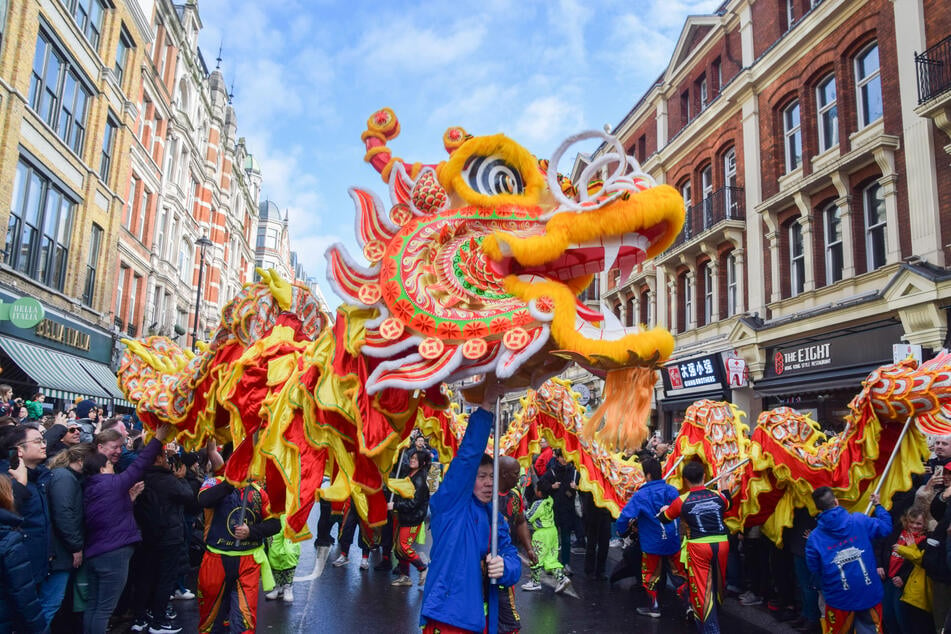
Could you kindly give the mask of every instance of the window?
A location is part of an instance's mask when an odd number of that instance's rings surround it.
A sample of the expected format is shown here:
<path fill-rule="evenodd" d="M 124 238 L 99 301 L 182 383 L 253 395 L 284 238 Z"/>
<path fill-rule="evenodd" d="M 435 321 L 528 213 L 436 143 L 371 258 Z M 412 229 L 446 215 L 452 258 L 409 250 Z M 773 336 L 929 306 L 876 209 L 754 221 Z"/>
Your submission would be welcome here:
<path fill-rule="evenodd" d="M 84 34 L 94 49 L 98 50 L 104 6 L 102 0 L 67 0 L 66 4 L 80 29 Z"/>
<path fill-rule="evenodd" d="M 791 28 L 795 22 L 795 0 L 786 0 L 786 19 L 787 29 Z"/>
<path fill-rule="evenodd" d="M 111 114 L 107 118 L 103 141 L 102 153 L 99 171 L 100 177 L 104 182 L 108 183 L 108 177 L 111 165 L 112 157 L 115 147 L 115 141 L 117 133 L 118 124 Z"/>
<path fill-rule="evenodd" d="M 628 327 L 633 327 L 635 324 L 635 302 L 633 297 L 627 300 L 626 305 L 625 325 Z"/>
<path fill-rule="evenodd" d="M 799 168 L 802 158 L 802 144 L 801 131 L 800 108 L 798 101 L 795 101 L 784 109 L 783 115 L 785 153 L 786 173 L 789 173 Z"/>
<path fill-rule="evenodd" d="M 72 218 L 76 204 L 46 176 L 22 161 L 18 165 L 14 184 L 13 203 L 8 226 L 6 260 L 9 265 L 42 284 L 60 291 L 64 286 L 70 239 Z"/>
<path fill-rule="evenodd" d="M 867 270 L 871 271 L 881 267 L 886 263 L 886 212 L 882 188 L 876 183 L 866 189 L 863 196 L 863 203 L 865 211 L 866 227 L 866 246 Z"/>
<path fill-rule="evenodd" d="M 693 319 L 693 302 L 694 286 L 692 278 L 689 274 L 684 274 L 684 323 L 685 329 L 688 329 Z"/>
<path fill-rule="evenodd" d="M 734 190 L 737 184 L 737 177 L 736 156 L 735 149 L 731 148 L 725 154 L 723 160 L 723 168 L 725 192 L 725 207 L 728 218 L 738 218 L 738 200 L 735 196 Z"/>
<path fill-rule="evenodd" d="M 134 174 L 131 178 L 126 204 L 123 209 L 122 226 L 131 232 L 133 228 L 135 204 L 139 189 L 139 180 Z"/>
<path fill-rule="evenodd" d="M 99 254 L 101 246 L 103 232 L 103 228 L 93 222 L 91 229 L 89 240 L 89 250 L 87 264 L 86 278 L 82 300 L 87 306 L 92 306 L 96 282 L 96 277 Z"/>
<path fill-rule="evenodd" d="M 713 308 L 714 288 L 713 271 L 709 261 L 703 268 L 704 316 L 704 325 L 708 325 L 712 323 L 713 319 Z"/>
<path fill-rule="evenodd" d="M 790 266 L 791 282 L 790 287 L 792 296 L 802 293 L 804 289 L 805 273 L 805 260 L 804 247 L 802 235 L 802 228 L 798 221 L 794 220 L 789 224 Z"/>
<path fill-rule="evenodd" d="M 736 314 L 737 309 L 738 291 L 736 257 L 734 252 L 730 252 L 726 259 L 726 273 L 727 295 L 726 297 L 727 303 L 726 309 L 728 317 Z"/>
<path fill-rule="evenodd" d="M 166 225 L 169 212 L 168 208 L 163 207 L 159 216 L 158 223 L 155 232 L 155 241 L 152 251 L 160 257 L 164 256 L 164 252 L 163 250 Z"/>
<path fill-rule="evenodd" d="M 683 233 L 686 238 L 693 236 L 692 219 L 693 214 L 690 211 L 692 194 L 691 189 L 691 184 L 688 179 L 681 187 L 681 192 L 686 210 L 686 212 L 683 229 Z"/>
<path fill-rule="evenodd" d="M 702 195 L 704 218 L 704 228 L 710 228 L 714 222 L 713 213 L 713 193 L 712 166 L 708 165 L 701 172 Z"/>
<path fill-rule="evenodd" d="M 53 46 L 51 38 L 41 28 L 37 40 L 30 85 L 30 106 L 56 133 L 74 152 L 81 153 L 85 132 L 85 124 L 87 105 L 91 92 L 73 64 Z"/>
<path fill-rule="evenodd" d="M 193 266 L 194 259 L 192 255 L 192 246 L 187 240 L 183 240 L 180 245 L 179 254 L 178 270 L 180 278 L 190 282 Z"/>
<path fill-rule="evenodd" d="M 114 313 L 116 318 L 117 325 L 121 328 L 122 326 L 122 316 L 125 305 L 123 298 L 124 289 L 126 284 L 129 269 L 125 266 L 120 266 L 120 273 L 117 281 L 116 296 L 116 304 Z"/>
<path fill-rule="evenodd" d="M 681 121 L 684 126 L 691 120 L 691 110 L 690 97 L 689 90 L 683 92 L 680 97 L 681 109 Z"/>
<path fill-rule="evenodd" d="M 714 94 L 719 94 L 723 85 L 722 72 L 722 64 L 720 59 L 718 56 L 713 62 L 713 69 L 712 78 L 715 84 L 712 86 Z"/>
<path fill-rule="evenodd" d="M 148 209 L 151 198 L 151 193 L 143 186 L 140 193 L 138 201 L 138 213 L 134 233 L 140 242 L 144 241 L 146 234 L 145 228 L 148 214 Z"/>
<path fill-rule="evenodd" d="M 651 298 L 648 290 L 644 290 L 640 296 L 640 312 L 639 317 L 642 324 L 649 326 L 653 321 L 652 314 L 652 309 L 650 300 Z"/>
<path fill-rule="evenodd" d="M 823 213 L 825 248 L 826 285 L 830 285 L 841 280 L 843 275 L 843 252 L 841 210 L 834 204 L 827 207 Z"/>
<path fill-rule="evenodd" d="M 819 136 L 820 151 L 828 150 L 838 144 L 837 102 L 835 77 L 831 75 L 820 83 L 817 90 Z"/>
<path fill-rule="evenodd" d="M 137 298 L 139 284 L 142 278 L 138 274 L 134 274 L 130 283 L 128 296 L 129 296 L 128 302 L 129 308 L 127 317 L 128 325 L 128 333 L 133 334 L 138 321 Z"/>
<path fill-rule="evenodd" d="M 879 57 L 879 52 L 877 43 L 867 48 L 856 57 L 855 63 L 856 89 L 858 101 L 859 127 L 863 128 L 882 117 L 883 109 Z"/>
<path fill-rule="evenodd" d="M 700 108 L 701 110 L 705 109 L 709 102 L 707 81 L 705 76 L 700 78 L 698 85 L 700 104 Z"/>
<path fill-rule="evenodd" d="M 116 57 L 114 71 L 117 82 L 121 85 L 123 81 L 124 72 L 126 68 L 130 52 L 133 47 L 131 38 L 123 27 L 121 31 L 116 53 Z"/>

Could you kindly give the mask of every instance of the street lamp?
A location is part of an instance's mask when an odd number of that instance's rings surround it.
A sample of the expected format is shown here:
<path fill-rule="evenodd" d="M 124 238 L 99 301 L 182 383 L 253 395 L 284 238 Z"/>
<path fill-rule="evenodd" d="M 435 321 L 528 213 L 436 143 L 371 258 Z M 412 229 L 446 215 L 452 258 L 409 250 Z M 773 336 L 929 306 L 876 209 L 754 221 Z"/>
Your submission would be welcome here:
<path fill-rule="evenodd" d="M 205 236 L 201 236 L 196 242 L 200 252 L 199 273 L 196 295 L 196 300 L 195 313 L 192 337 L 193 337 L 192 346 L 193 353 L 197 348 L 197 339 L 199 324 L 200 309 L 203 291 L 203 272 L 205 260 L 206 249 L 214 243 Z"/>

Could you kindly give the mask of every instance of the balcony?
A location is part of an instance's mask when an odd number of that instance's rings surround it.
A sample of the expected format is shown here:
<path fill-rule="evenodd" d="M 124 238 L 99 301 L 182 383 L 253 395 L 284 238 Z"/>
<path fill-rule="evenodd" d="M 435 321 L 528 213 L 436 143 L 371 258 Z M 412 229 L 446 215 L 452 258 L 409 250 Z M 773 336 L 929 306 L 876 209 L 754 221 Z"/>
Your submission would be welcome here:
<path fill-rule="evenodd" d="M 918 101 L 919 105 L 924 103 L 951 89 L 951 35 L 934 46 L 915 56 L 917 71 Z"/>
<path fill-rule="evenodd" d="M 683 229 L 673 244 L 669 249 L 674 249 L 700 235 L 712 229 L 722 222 L 729 220 L 740 221 L 745 221 L 744 194 L 744 189 L 736 187 L 725 187 L 716 191 L 699 203 L 687 208 Z"/>
<path fill-rule="evenodd" d="M 137 336 L 137 330 L 138 330 L 136 325 L 130 323 L 127 327 L 127 333 L 130 337 L 134 337 L 133 338 Z"/>

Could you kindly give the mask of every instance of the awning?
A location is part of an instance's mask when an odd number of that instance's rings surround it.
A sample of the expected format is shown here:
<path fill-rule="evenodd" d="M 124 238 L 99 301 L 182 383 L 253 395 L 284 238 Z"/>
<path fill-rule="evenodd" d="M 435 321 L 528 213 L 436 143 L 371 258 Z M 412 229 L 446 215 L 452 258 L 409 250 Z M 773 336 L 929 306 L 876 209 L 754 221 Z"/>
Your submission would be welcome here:
<path fill-rule="evenodd" d="M 724 390 L 720 389 L 715 391 L 707 391 L 695 393 L 689 395 L 666 397 L 657 404 L 663 411 L 685 411 L 690 405 L 699 400 L 707 399 L 717 401 L 727 400 Z"/>
<path fill-rule="evenodd" d="M 78 396 L 109 401 L 114 398 L 84 369 L 80 358 L 25 342 L 0 336 L 0 347 L 29 377 L 33 379 L 44 392 L 49 392 L 50 396 L 71 400 Z"/>
<path fill-rule="evenodd" d="M 837 390 L 852 390 L 857 394 L 862 388 L 862 381 L 874 370 L 882 366 L 878 364 L 838 369 L 786 377 L 773 377 L 756 381 L 754 385 L 754 392 L 760 396 L 786 396 L 812 394 Z"/>
<path fill-rule="evenodd" d="M 117 378 L 110 368 L 104 364 L 85 359 L 78 359 L 80 364 L 91 376 L 91 377 L 109 393 L 112 399 L 124 400 L 125 396 L 118 387 Z"/>

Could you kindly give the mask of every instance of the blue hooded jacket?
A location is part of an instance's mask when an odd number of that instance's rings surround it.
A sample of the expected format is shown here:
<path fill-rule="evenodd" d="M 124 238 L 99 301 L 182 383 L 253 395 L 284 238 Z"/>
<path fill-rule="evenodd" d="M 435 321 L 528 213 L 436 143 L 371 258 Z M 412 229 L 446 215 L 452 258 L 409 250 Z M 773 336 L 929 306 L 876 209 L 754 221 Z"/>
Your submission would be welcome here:
<path fill-rule="evenodd" d="M 485 451 L 493 416 L 481 408 L 470 416 L 465 435 L 440 487 L 430 500 L 432 541 L 431 560 L 424 590 L 420 624 L 433 620 L 471 631 L 482 632 L 486 626 L 486 614 L 483 604 L 483 582 L 482 563 L 490 548 L 491 503 L 482 503 L 472 494 L 481 458 Z M 507 522 L 499 513 L 498 554 L 504 558 L 504 574 L 496 583 L 503 586 L 513 586 L 521 577 L 521 562 L 510 538 Z M 489 632 L 497 632 L 497 620 L 489 618 Z M 497 614 L 497 606 L 490 606 L 489 614 Z"/>
<path fill-rule="evenodd" d="M 649 554 L 667 556 L 675 554 L 681 549 L 681 542 L 677 523 L 662 523 L 657 516 L 663 506 L 668 505 L 678 497 L 678 491 L 663 480 L 650 480 L 639 488 L 625 506 L 615 524 L 616 531 L 620 534 L 625 532 L 631 520 L 637 519 L 638 533 L 642 551 Z"/>
<path fill-rule="evenodd" d="M 882 505 L 876 505 L 873 517 L 849 512 L 839 506 L 822 512 L 818 515 L 817 526 L 807 539 L 805 554 L 807 566 L 812 573 L 820 578 L 822 592 L 828 605 L 839 610 L 850 611 L 866 610 L 880 604 L 883 598 L 883 587 L 878 575 L 872 540 L 888 536 L 892 529 L 891 517 Z"/>

